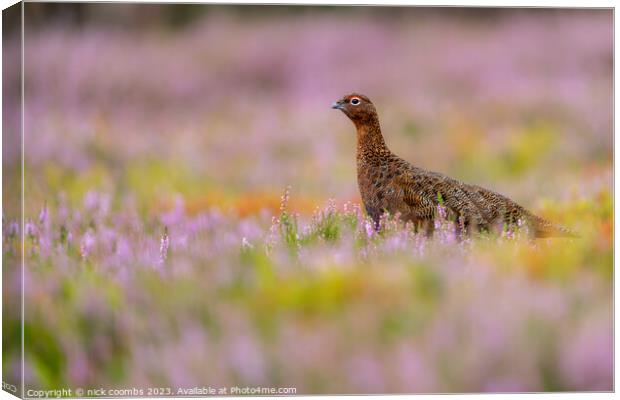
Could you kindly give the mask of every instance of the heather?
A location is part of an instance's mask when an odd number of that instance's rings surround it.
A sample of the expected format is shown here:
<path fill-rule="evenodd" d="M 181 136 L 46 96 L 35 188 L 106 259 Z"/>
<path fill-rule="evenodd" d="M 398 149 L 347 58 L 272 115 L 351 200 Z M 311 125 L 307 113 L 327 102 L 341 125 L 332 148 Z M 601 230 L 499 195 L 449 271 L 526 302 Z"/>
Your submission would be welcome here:
<path fill-rule="evenodd" d="M 4 301 L 18 298 L 20 239 L 24 235 L 26 383 L 29 388 L 92 387 L 145 387 L 243 386 L 296 387 L 299 394 L 416 392 L 612 390 L 612 158 L 611 13 L 603 11 L 512 11 L 475 18 L 470 15 L 392 11 L 377 13 L 331 11 L 273 14 L 266 8 L 252 16 L 218 10 L 179 30 L 143 29 L 101 23 L 68 28 L 58 24 L 26 26 L 25 227 L 18 224 L 15 198 L 3 198 Z M 415 164 L 504 192 L 544 217 L 580 232 L 581 238 L 531 241 L 520 229 L 457 239 L 450 221 L 439 220 L 432 240 L 390 216 L 376 233 L 360 206 L 355 179 L 355 137 L 352 125 L 328 105 L 352 89 L 367 93 L 379 109 L 387 143 L 394 151 Z M 16 154 L 4 145 L 4 189 L 17 182 Z M 4 315 L 4 347 L 19 344 L 19 321 Z M 18 348 L 3 353 L 6 375 L 17 372 Z M 16 106 L 8 104 L 8 123 L 17 126 Z"/>

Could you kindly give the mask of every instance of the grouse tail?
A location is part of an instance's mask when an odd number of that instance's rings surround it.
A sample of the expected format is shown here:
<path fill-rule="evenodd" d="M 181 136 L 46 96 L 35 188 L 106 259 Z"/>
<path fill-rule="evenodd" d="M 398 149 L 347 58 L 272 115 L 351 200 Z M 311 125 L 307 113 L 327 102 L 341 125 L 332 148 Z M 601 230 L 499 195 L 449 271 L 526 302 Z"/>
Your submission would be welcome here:
<path fill-rule="evenodd" d="M 531 225 L 533 230 L 533 235 L 537 238 L 561 237 L 572 238 L 579 238 L 580 236 L 575 232 L 563 226 L 556 224 L 550 222 L 544 219 L 537 216 L 532 215 L 531 221 Z"/>

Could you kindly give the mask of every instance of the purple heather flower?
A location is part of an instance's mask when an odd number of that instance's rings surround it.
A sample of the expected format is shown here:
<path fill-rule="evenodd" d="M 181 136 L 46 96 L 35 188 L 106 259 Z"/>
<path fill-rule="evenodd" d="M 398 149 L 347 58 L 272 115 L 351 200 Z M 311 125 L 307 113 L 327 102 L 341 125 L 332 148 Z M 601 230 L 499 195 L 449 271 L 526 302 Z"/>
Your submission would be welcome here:
<path fill-rule="evenodd" d="M 374 223 L 369 220 L 365 220 L 364 225 L 365 231 L 368 238 L 371 238 L 375 233 Z"/>
<path fill-rule="evenodd" d="M 44 226 L 45 226 L 48 220 L 48 210 L 47 206 L 44 206 L 41 210 L 39 214 L 39 223 Z"/>
<path fill-rule="evenodd" d="M 10 237 L 15 237 L 19 235 L 19 224 L 15 221 L 11 221 L 8 225 L 7 231 L 7 235 Z"/>
<path fill-rule="evenodd" d="M 83 236 L 80 242 L 80 253 L 83 259 L 86 259 L 92 251 L 95 244 L 95 237 L 92 231 L 92 230 L 89 229 Z"/>
<path fill-rule="evenodd" d="M 24 229 L 26 236 L 34 240 L 38 238 L 39 230 L 36 225 L 32 221 L 28 220 L 25 224 L 25 228 Z"/>
<path fill-rule="evenodd" d="M 167 227 L 166 227 L 162 236 L 160 240 L 160 262 L 164 264 L 166 260 L 168 255 L 168 251 L 170 243 L 170 240 Z"/>
<path fill-rule="evenodd" d="M 246 237 L 243 237 L 242 240 L 242 248 L 245 249 L 252 249 L 253 247 L 253 245 L 248 241 Z"/>
<path fill-rule="evenodd" d="M 171 210 L 161 215 L 160 219 L 162 223 L 166 226 L 174 227 L 180 224 L 184 220 L 185 216 L 185 204 L 184 200 L 182 196 L 177 196 L 173 207 Z"/>
<path fill-rule="evenodd" d="M 286 187 L 282 196 L 281 195 L 280 211 L 282 212 L 286 211 L 289 200 L 290 195 L 291 185 L 287 186 Z"/>
<path fill-rule="evenodd" d="M 88 192 L 87 192 L 84 198 L 84 206 L 87 210 L 91 210 L 92 211 L 96 209 L 99 203 L 99 195 L 96 191 L 92 190 Z"/>

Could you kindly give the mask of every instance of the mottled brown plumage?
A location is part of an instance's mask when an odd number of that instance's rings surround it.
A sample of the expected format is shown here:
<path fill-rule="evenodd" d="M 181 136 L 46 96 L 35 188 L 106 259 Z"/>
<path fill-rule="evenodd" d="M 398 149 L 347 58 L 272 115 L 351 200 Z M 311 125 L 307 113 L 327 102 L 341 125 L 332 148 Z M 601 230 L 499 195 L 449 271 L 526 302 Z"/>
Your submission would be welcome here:
<path fill-rule="evenodd" d="M 416 167 L 397 156 L 388 149 L 383 138 L 376 109 L 370 100 L 364 95 L 354 93 L 344 97 L 333 104 L 332 108 L 339 109 L 351 119 L 357 130 L 357 176 L 360 193 L 367 212 L 378 227 L 381 215 L 385 212 L 395 215 L 399 214 L 403 220 L 410 221 L 430 234 L 433 229 L 433 223 L 438 211 L 438 205 L 442 202 L 451 217 L 455 218 L 457 230 L 469 232 L 473 228 L 477 230 L 491 230 L 497 227 L 516 224 L 520 221 L 525 223 L 534 237 L 567 236 L 576 236 L 567 229 L 549 222 L 535 215 L 506 197 L 478 186 L 466 184 L 441 174 Z"/>

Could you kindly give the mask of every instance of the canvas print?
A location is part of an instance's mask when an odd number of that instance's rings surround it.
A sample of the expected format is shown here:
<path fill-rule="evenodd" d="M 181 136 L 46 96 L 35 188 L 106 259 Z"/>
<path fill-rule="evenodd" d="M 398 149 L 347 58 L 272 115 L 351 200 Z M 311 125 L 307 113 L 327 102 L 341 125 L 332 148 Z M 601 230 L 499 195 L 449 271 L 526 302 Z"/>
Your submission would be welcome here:
<path fill-rule="evenodd" d="M 3 391 L 25 398 L 78 397 L 382 394 L 613 391 L 613 9 L 499 8 L 25 2 L 3 10 L 3 205 L 2 210 L 3 298 Z"/>

